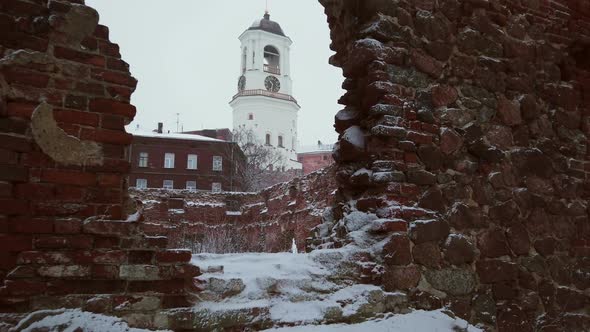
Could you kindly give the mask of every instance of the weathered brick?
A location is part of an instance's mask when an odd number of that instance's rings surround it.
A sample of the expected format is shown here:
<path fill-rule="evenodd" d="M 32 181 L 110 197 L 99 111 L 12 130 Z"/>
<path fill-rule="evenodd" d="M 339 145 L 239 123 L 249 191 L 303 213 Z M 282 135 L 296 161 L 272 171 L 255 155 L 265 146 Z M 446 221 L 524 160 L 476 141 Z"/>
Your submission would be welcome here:
<path fill-rule="evenodd" d="M 11 183 L 7 182 L 0 181 L 0 197 L 10 197 L 12 196 L 13 186 Z"/>
<path fill-rule="evenodd" d="M 101 25 L 99 24 L 96 28 L 93 34 L 96 38 L 107 40 L 109 39 L 109 29 L 107 26 Z"/>
<path fill-rule="evenodd" d="M 92 77 L 93 79 L 115 84 L 123 85 L 128 87 L 135 88 L 137 84 L 137 80 L 129 74 L 115 71 L 104 70 L 100 69 L 92 69 Z"/>
<path fill-rule="evenodd" d="M 131 144 L 133 137 L 132 135 L 125 132 L 105 129 L 95 129 L 83 128 L 80 137 L 81 139 L 104 143 L 114 144 L 127 145 Z"/>
<path fill-rule="evenodd" d="M 43 277 L 56 278 L 72 278 L 89 277 L 91 274 L 91 270 L 90 266 L 74 265 L 54 265 L 52 266 L 45 266 L 39 267 L 37 271 L 39 275 Z"/>
<path fill-rule="evenodd" d="M 191 250 L 182 250 L 176 249 L 174 250 L 169 250 L 158 252 L 156 254 L 156 260 L 160 263 L 185 263 L 190 262 L 192 255 Z"/>
<path fill-rule="evenodd" d="M 131 104 L 109 99 L 98 98 L 90 101 L 89 108 L 91 112 L 103 113 L 123 116 L 131 118 L 135 116 L 136 112 L 136 108 Z"/>
<path fill-rule="evenodd" d="M 32 237 L 29 235 L 4 234 L 0 234 L 0 251 L 6 252 L 13 251 L 20 251 L 31 250 L 33 241 Z"/>
<path fill-rule="evenodd" d="M 30 213 L 30 208 L 29 201 L 25 200 L 9 199 L 0 199 L 0 211 L 5 215 L 26 215 Z"/>
<path fill-rule="evenodd" d="M 160 280 L 160 267 L 153 265 L 121 265 L 120 268 L 120 272 L 119 277 L 124 280 Z"/>
<path fill-rule="evenodd" d="M 0 164 L 0 181 L 8 181 L 21 182 L 25 182 L 29 180 L 28 169 L 24 167 L 15 166 L 9 165 L 4 165 Z"/>
<path fill-rule="evenodd" d="M 136 293 L 151 292 L 167 294 L 181 294 L 185 292 L 185 279 L 174 279 L 172 280 L 167 280 L 145 281 L 129 281 L 127 291 Z"/>
<path fill-rule="evenodd" d="M 63 219 L 56 219 L 54 222 L 54 232 L 57 234 L 76 234 L 81 232 L 82 228 L 82 222 L 80 219 L 72 218 L 65 218 Z"/>
<path fill-rule="evenodd" d="M 31 139 L 22 136 L 11 134 L 0 133 L 0 148 L 21 152 L 29 152 L 32 148 Z"/>
<path fill-rule="evenodd" d="M 85 172 L 72 171 L 68 170 L 52 169 L 43 169 L 41 177 L 41 181 L 53 183 L 71 185 L 88 186 L 92 186 L 96 184 L 97 180 L 96 174 Z"/>
<path fill-rule="evenodd" d="M 64 47 L 56 46 L 54 49 L 54 54 L 57 58 L 69 60 L 98 67 L 105 67 L 106 61 L 104 56 L 88 53 L 82 52 Z"/>
<path fill-rule="evenodd" d="M 39 234 L 46 233 L 53 233 L 53 220 L 49 219 L 42 218 L 20 217 L 12 217 L 9 221 L 9 231 L 13 233 L 35 233 Z"/>
<path fill-rule="evenodd" d="M 38 88 L 44 88 L 48 85 L 50 77 L 49 75 L 24 69 L 13 67 L 8 68 L 4 69 L 4 76 L 7 82 L 11 84 L 21 84 L 31 86 Z"/>
<path fill-rule="evenodd" d="M 57 236 L 41 235 L 36 237 L 34 241 L 34 245 L 36 249 L 89 249 L 93 247 L 93 237 L 84 235 L 62 236 Z"/>
<path fill-rule="evenodd" d="M 112 43 L 108 41 L 99 40 L 99 50 L 101 54 L 112 57 L 118 58 L 122 57 L 121 56 L 119 52 L 119 46 L 116 44 Z"/>

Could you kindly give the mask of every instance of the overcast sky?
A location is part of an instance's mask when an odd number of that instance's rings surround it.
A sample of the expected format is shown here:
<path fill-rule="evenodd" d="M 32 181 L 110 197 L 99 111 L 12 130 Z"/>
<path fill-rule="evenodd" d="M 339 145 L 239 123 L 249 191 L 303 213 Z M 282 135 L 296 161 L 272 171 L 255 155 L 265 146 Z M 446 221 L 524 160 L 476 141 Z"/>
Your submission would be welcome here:
<path fill-rule="evenodd" d="M 100 23 L 109 26 L 111 42 L 119 43 L 123 59 L 130 64 L 132 75 L 139 80 L 137 89 L 132 98 L 132 103 L 139 109 L 132 128 L 138 123 L 143 129 L 154 129 L 162 121 L 170 131 L 176 131 L 176 113 L 180 113 L 180 121 L 185 131 L 206 128 L 232 128 L 230 100 L 237 91 L 237 81 L 240 74 L 240 43 L 237 37 L 265 13 L 265 0 L 123 0 L 86 0 L 87 5 L 97 9 L 100 15 Z M 342 82 L 341 70 L 328 64 L 328 59 L 333 53 L 329 48 L 329 29 L 322 7 L 317 0 L 268 0 L 271 18 L 279 23 L 285 32 L 293 41 L 291 52 L 291 72 L 293 80 L 293 94 L 302 107 L 299 113 L 299 140 L 301 145 L 315 144 L 319 140 L 325 143 L 331 143 L 338 138 L 333 128 L 333 116 L 340 108 L 336 101 L 343 93 L 340 87 Z"/>

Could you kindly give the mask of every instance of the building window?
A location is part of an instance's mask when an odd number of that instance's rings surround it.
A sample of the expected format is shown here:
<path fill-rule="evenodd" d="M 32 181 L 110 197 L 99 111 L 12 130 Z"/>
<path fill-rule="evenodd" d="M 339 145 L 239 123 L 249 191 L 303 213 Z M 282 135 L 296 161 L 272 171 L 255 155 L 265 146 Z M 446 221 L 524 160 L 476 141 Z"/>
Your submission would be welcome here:
<path fill-rule="evenodd" d="M 253 113 L 249 113 L 248 116 L 248 120 L 254 120 L 254 114 Z"/>
<path fill-rule="evenodd" d="M 146 189 L 147 187 L 147 179 L 136 179 L 136 188 L 141 189 Z"/>
<path fill-rule="evenodd" d="M 327 155 L 324 155 L 323 158 L 323 160 L 327 160 L 328 159 Z"/>
<path fill-rule="evenodd" d="M 197 162 L 198 158 L 197 155 L 193 154 L 189 154 L 187 158 L 187 169 L 193 169 L 193 170 L 197 169 Z"/>
<path fill-rule="evenodd" d="M 166 189 L 173 189 L 174 187 L 173 180 L 164 180 L 163 183 L 163 188 Z"/>
<path fill-rule="evenodd" d="M 221 192 L 222 190 L 221 183 L 214 182 L 213 184 L 212 182 L 212 192 Z"/>
<path fill-rule="evenodd" d="M 222 171 L 223 165 L 222 167 L 223 162 L 223 158 L 220 156 L 214 156 L 213 159 L 213 165 L 212 167 L 213 171 Z"/>
<path fill-rule="evenodd" d="M 280 75 L 280 58 L 279 51 L 274 47 L 269 45 L 264 48 L 264 71 L 270 73 Z"/>
<path fill-rule="evenodd" d="M 243 50 L 242 65 L 242 73 L 245 73 L 246 69 L 247 59 L 247 50 L 246 46 Z"/>
<path fill-rule="evenodd" d="M 139 162 L 138 166 L 141 167 L 148 167 L 148 153 L 146 152 L 141 152 L 139 155 Z"/>
<path fill-rule="evenodd" d="M 271 145 L 271 135 L 267 133 L 266 135 L 265 144 L 267 145 Z"/>
<path fill-rule="evenodd" d="M 283 144 L 283 136 L 278 136 L 278 146 L 280 147 L 284 147 Z"/>
<path fill-rule="evenodd" d="M 164 168 L 174 168 L 174 161 L 175 157 L 174 153 L 165 153 Z"/>
<path fill-rule="evenodd" d="M 187 181 L 186 184 L 186 189 L 192 191 L 196 191 L 197 187 L 196 189 L 196 181 Z"/>

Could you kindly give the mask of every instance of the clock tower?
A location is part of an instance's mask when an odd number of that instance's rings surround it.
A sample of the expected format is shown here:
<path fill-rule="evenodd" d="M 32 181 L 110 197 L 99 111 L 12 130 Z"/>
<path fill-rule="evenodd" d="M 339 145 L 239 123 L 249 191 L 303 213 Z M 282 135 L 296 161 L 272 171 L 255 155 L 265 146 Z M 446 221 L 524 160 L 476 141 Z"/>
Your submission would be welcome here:
<path fill-rule="evenodd" d="M 267 11 L 262 19 L 258 19 L 245 31 L 240 35 L 241 49 L 240 74 L 237 80 L 237 92 L 229 103 L 233 110 L 233 126 L 235 131 L 251 131 L 256 138 L 256 144 L 264 145 L 271 149 L 277 149 L 283 157 L 283 161 L 272 166 L 276 168 L 295 169 L 302 169 L 301 163 L 297 162 L 297 117 L 300 106 L 292 95 L 292 83 L 290 69 L 290 48 L 292 41 L 283 31 L 281 27 L 277 22 L 270 20 L 270 16 Z"/>

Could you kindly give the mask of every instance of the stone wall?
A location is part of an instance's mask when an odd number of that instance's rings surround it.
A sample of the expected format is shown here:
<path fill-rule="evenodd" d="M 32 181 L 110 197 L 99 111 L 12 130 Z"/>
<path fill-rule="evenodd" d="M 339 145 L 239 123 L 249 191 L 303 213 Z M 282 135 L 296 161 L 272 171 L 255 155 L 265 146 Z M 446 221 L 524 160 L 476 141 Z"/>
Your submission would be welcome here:
<path fill-rule="evenodd" d="M 121 60 L 118 45 L 110 43 L 108 28 L 98 24 L 98 13 L 80 1 L 4 0 L 0 4 L 0 312 L 28 311 L 41 308 L 80 307 L 92 311 L 115 312 L 142 326 L 154 318 L 150 313 L 159 308 L 189 305 L 187 296 L 198 269 L 188 264 L 191 256 L 189 251 L 165 250 L 167 238 L 145 236 L 138 228 L 137 218 L 127 218 L 125 207 L 127 196 L 126 174 L 129 169 L 126 150 L 132 138 L 123 127 L 135 116 L 136 108 L 128 102 L 137 82 L 130 74 L 128 64 Z"/>
<path fill-rule="evenodd" d="M 337 246 L 353 241 L 345 235 L 361 220 L 378 221 L 384 238 L 383 249 L 373 256 L 375 267 L 368 271 L 373 282 L 384 285 L 386 290 L 407 290 L 416 308 L 430 309 L 445 306 L 458 315 L 495 331 L 590 331 L 590 258 L 590 224 L 588 219 L 589 177 L 588 138 L 590 134 L 590 3 L 586 1 L 549 0 L 444 0 L 372 0 L 368 1 L 320 0 L 326 9 L 335 54 L 329 61 L 343 70 L 346 93 L 339 101 L 346 107 L 336 115 L 335 126 L 340 136 L 335 156 L 337 163 L 336 176 L 343 205 L 337 208 Z"/>
<path fill-rule="evenodd" d="M 293 180 L 273 186 L 257 193 L 218 193 L 152 189 L 144 190 L 131 189 L 130 193 L 131 197 L 141 202 L 142 215 L 144 219 L 141 226 L 145 233 L 154 236 L 164 235 L 169 239 L 168 247 L 190 249 L 195 253 L 262 252 L 282 252 L 291 250 L 292 239 L 296 239 L 296 243 L 300 251 L 310 248 L 309 238 L 317 238 L 317 226 L 330 218 L 329 209 L 333 205 L 336 186 L 332 167 Z"/>

